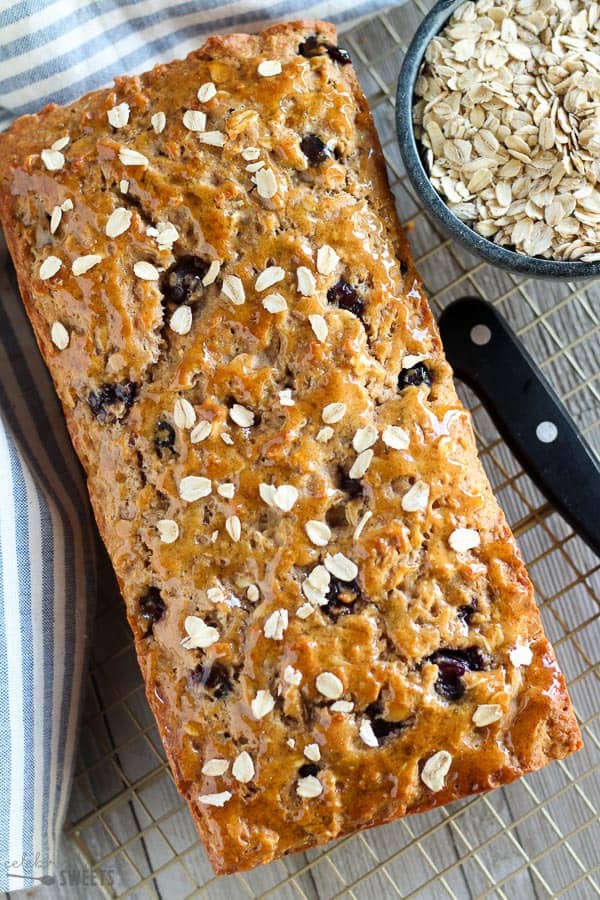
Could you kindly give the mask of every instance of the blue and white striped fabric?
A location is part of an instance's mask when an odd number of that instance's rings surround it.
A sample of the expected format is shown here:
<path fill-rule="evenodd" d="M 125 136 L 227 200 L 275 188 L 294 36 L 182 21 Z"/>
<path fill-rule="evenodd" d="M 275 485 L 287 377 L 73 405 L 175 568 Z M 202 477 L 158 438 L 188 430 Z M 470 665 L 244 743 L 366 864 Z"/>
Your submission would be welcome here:
<path fill-rule="evenodd" d="M 95 594 L 94 538 L 82 475 L 71 448 L 59 405 L 22 309 L 4 245 L 0 240 L 0 756 L 0 891 L 33 886 L 23 875 L 42 876 L 50 871 L 68 800 L 84 661 L 87 626 Z"/>
<path fill-rule="evenodd" d="M 74 457 L 54 392 L 24 313 L 5 248 L 0 238 L 0 857 L 0 891 L 32 887 L 55 870 L 57 847 L 68 799 L 75 752 L 79 703 L 85 659 L 85 638 L 95 595 L 94 532 L 80 468 Z M 118 74 L 142 72 L 159 62 L 187 55 L 209 33 L 258 28 L 270 20 L 318 17 L 340 22 L 358 18 L 390 4 L 384 0 L 330 0 L 306 4 L 306 0 L 238 0 L 228 3 L 213 0 L 37 0 L 0 1 L 0 127 L 6 127 L 15 116 L 36 111 L 48 102 L 64 103 L 109 82 Z"/>
<path fill-rule="evenodd" d="M 211 0 L 135 0 L 131 3 L 124 0 L 22 0 L 0 11 L 0 129 L 16 116 L 37 111 L 48 102 L 66 103 L 88 91 L 107 84 L 118 74 L 143 72 L 157 63 L 184 56 L 199 45 L 205 35 L 249 28 L 255 30 L 270 21 L 298 18 L 323 18 L 338 22 L 357 18 L 391 3 L 380 0 L 320 0 L 312 3 L 299 0 L 237 0 L 227 3 Z M 7 4 L 0 0 L 0 8 Z"/>

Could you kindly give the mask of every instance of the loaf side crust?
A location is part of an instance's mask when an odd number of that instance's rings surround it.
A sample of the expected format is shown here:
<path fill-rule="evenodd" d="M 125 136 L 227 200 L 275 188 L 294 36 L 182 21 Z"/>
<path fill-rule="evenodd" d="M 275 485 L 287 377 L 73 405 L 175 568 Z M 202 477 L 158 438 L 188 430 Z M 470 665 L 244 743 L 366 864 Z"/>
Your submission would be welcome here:
<path fill-rule="evenodd" d="M 17 121 L 0 139 L 0 217 L 29 318 L 61 399 L 72 440 L 85 469 L 96 519 L 119 579 L 147 692 L 179 790 L 185 796 L 216 873 L 229 873 L 510 782 L 582 746 L 562 675 L 544 633 L 525 566 L 479 462 L 469 415 L 462 406 L 387 186 L 383 156 L 369 110 L 351 66 L 335 52 L 336 30 L 326 22 L 302 21 L 272 27 L 260 34 L 214 37 L 188 57 L 92 93 L 66 108 L 51 106 Z M 168 326 L 177 307 L 164 282 L 135 276 L 134 263 L 148 262 L 163 273 L 186 257 L 222 263 L 214 283 L 202 287 L 192 270 L 191 329 L 182 336 Z M 332 575 L 321 604 L 306 585 L 310 573 L 338 552 L 358 568 L 348 582 Z M 276 193 L 265 198 L 241 153 L 252 146 L 275 179 Z M 205 649 L 182 646 L 187 616 L 200 617 L 218 638 Z M 182 123 L 187 109 L 206 112 L 206 129 L 224 135 L 224 147 L 209 144 Z M 450 770 L 434 788 L 423 767 L 439 750 L 451 754 Z M 294 487 L 298 496 L 288 509 L 265 501 L 260 485 Z M 318 686 L 323 673 L 334 675 L 351 710 L 340 712 Z M 48 171 L 40 153 L 68 133 L 64 168 Z M 196 443 L 175 402 L 190 402 L 195 423 L 210 422 L 211 434 Z M 181 498 L 183 477 L 209 478 L 210 494 L 192 501 Z M 131 216 L 128 229 L 113 238 L 105 234 L 108 217 L 120 206 Z M 371 462 L 362 477 L 350 477 L 371 427 Z M 283 268 L 283 278 L 265 291 L 256 288 L 258 275 L 272 265 Z M 241 279 L 245 300 L 237 305 L 222 289 L 227 275 Z M 328 546 L 317 546 L 306 534 L 309 522 L 329 525 Z M 242 751 L 250 755 L 253 771 L 248 781 L 237 780 L 233 763 Z M 123 101 L 129 104 L 129 123 L 115 129 L 106 112 Z M 478 727 L 472 717 L 483 704 L 500 708 L 498 720 Z M 156 225 L 169 221 L 178 231 L 173 246 L 159 245 Z M 317 136 L 325 145 L 313 162 L 299 146 L 305 136 Z M 71 273 L 73 260 L 92 253 L 102 259 L 82 275 Z M 454 549 L 457 528 L 476 534 L 479 544 L 466 550 Z M 70 343 L 60 351 L 50 337 L 55 321 L 66 327 Z M 176 522 L 179 532 L 172 544 L 161 541 L 158 522 Z M 57 273 L 42 280 L 39 266 L 51 254 L 62 261 Z M 144 154 L 147 165 L 127 165 L 118 156 L 124 147 Z M 417 482 L 428 492 L 423 509 L 404 499 Z M 287 309 L 269 313 L 262 303 L 271 292 L 283 296 Z M 274 707 L 256 718 L 257 692 L 266 691 Z M 326 245 L 340 258 L 330 271 L 316 253 Z M 49 226 L 53 209 L 72 199 L 53 235 Z M 200 102 L 195 93 L 207 81 L 216 84 L 216 97 Z M 222 775 L 202 774 L 208 760 L 228 761 Z M 252 425 L 237 425 L 234 403 L 252 412 Z M 281 61 L 281 74 L 258 75 L 263 61 Z M 312 274 L 314 289 L 298 290 L 300 267 Z M 318 36 L 315 55 L 297 52 L 312 34 Z M 164 111 L 167 126 L 156 134 L 150 117 Z M 342 417 L 328 424 L 331 403 L 344 405 Z M 224 806 L 207 805 L 204 798 L 225 793 Z M 233 483 L 233 497 L 216 489 Z M 355 526 L 371 512 L 358 538 Z M 298 796 L 316 785 L 319 796 Z"/>

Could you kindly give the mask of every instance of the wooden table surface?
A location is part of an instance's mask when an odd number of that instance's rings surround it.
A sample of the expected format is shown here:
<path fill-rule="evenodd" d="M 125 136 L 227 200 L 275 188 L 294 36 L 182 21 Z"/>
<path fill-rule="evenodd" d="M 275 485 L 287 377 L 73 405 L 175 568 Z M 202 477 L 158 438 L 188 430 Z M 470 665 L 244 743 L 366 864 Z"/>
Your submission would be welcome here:
<path fill-rule="evenodd" d="M 572 758 L 499 791 L 339 841 L 330 847 L 285 859 L 243 876 L 214 879 L 187 812 L 173 786 L 143 691 L 123 610 L 110 568 L 103 554 L 96 622 L 91 639 L 91 660 L 76 776 L 60 869 L 55 886 L 10 895 L 16 899 L 35 894 L 50 900 L 115 896 L 171 900 L 200 895 L 219 900 L 267 896 L 282 900 L 297 898 L 383 898 L 566 897 L 578 900 L 600 896 L 600 737 L 598 667 L 600 656 L 600 562 L 544 500 L 498 436 L 487 415 L 467 389 L 459 389 L 473 414 L 484 465 L 517 536 L 537 591 L 546 630 L 556 647 L 584 733 L 585 749 Z M 432 0 L 410 0 L 404 5 L 359 23 L 344 35 L 372 107 L 384 148 L 400 216 L 409 227 L 412 247 L 436 313 L 456 297 L 474 293 L 493 301 L 520 336 L 596 452 L 600 449 L 600 284 L 532 282 L 501 272 L 474 258 L 442 236 L 420 210 L 404 174 L 394 133 L 393 94 L 404 47 Z"/>

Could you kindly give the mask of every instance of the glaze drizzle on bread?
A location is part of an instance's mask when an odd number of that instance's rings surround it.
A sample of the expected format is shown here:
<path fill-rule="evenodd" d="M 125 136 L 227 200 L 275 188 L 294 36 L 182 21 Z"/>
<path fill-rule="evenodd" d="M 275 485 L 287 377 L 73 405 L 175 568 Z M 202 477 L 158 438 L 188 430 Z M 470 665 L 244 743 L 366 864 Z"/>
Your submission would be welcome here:
<path fill-rule="evenodd" d="M 523 563 L 477 458 L 470 420 L 455 393 L 438 335 L 394 211 L 373 122 L 349 61 L 327 22 L 301 22 L 272 27 L 261 34 L 213 38 L 187 58 L 139 77 L 118 79 L 115 87 L 19 120 L 1 140 L 0 211 L 24 301 L 65 410 L 72 439 L 86 471 L 95 514 L 121 585 L 147 691 L 179 789 L 186 797 L 216 872 L 232 872 L 503 783 L 578 749 L 581 741 L 561 674 L 544 634 Z"/>

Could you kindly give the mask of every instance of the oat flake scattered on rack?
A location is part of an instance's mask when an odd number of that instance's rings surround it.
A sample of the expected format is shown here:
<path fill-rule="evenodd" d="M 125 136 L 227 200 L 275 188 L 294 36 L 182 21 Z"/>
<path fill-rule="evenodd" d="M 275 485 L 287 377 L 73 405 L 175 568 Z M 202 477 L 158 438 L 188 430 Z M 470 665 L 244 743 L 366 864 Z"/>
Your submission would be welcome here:
<path fill-rule="evenodd" d="M 429 46 L 417 84 L 414 116 L 417 136 L 422 141 L 433 186 L 444 197 L 453 212 L 483 236 L 527 254 L 555 259 L 600 261 L 600 3 L 581 0 L 480 0 L 463 4 Z"/>

